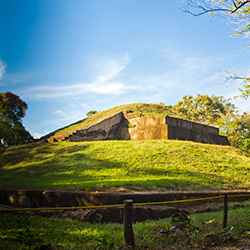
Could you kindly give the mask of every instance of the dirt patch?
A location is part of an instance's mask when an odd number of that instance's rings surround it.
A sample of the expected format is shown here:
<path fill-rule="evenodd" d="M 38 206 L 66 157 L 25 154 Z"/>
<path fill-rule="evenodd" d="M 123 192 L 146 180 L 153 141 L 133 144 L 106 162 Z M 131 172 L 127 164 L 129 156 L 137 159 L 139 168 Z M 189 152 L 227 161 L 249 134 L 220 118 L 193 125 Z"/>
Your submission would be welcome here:
<path fill-rule="evenodd" d="M 56 191 L 67 192 L 75 191 L 75 192 L 79 191 L 80 192 L 98 192 L 113 193 L 117 193 L 121 192 L 122 193 L 126 192 L 124 193 L 151 192 L 155 193 L 164 192 L 169 192 L 167 193 L 176 192 L 223 192 L 228 191 L 232 192 L 239 191 L 250 191 L 250 187 L 243 187 L 233 186 L 227 185 L 229 186 L 221 187 L 183 187 L 183 188 L 168 186 L 157 187 L 153 188 L 139 187 L 126 186 L 112 187 L 99 187 L 77 188 L 53 188 L 52 190 Z M 18 189 L 41 190 L 41 188 L 37 188 L 17 187 L 10 188 L 6 187 L 0 187 L 0 189 L 5 190 L 14 189 Z"/>
<path fill-rule="evenodd" d="M 77 207 L 122 204 L 124 200 L 131 199 L 136 203 L 160 202 L 165 201 L 170 201 L 169 205 L 154 205 L 134 206 L 134 215 L 135 221 L 141 221 L 149 219 L 157 219 L 169 217 L 173 214 L 182 211 L 188 214 L 218 210 L 222 210 L 223 198 L 218 199 L 198 200 L 201 198 L 216 196 L 220 196 L 223 194 L 236 194 L 237 198 L 231 198 L 230 202 L 234 202 L 232 206 L 241 206 L 246 198 L 240 195 L 250 193 L 246 188 L 233 188 L 227 187 L 222 188 L 204 189 L 186 188 L 181 191 L 179 189 L 167 186 L 158 188 L 129 187 L 125 186 L 121 187 L 93 187 L 88 190 L 76 188 L 64 189 L 52 189 L 50 190 L 21 188 L 23 189 L 4 188 L 0 189 L 0 199 L 2 204 L 12 207 L 36 208 L 51 207 Z M 51 210 L 33 211 L 17 212 L 21 214 L 39 215 L 49 217 L 54 217 L 69 218 L 80 221 L 101 222 L 117 222 L 121 223 L 123 219 L 123 206 L 119 207 L 87 209 L 75 210 Z M 192 201 L 177 203 L 171 203 L 171 201 L 182 200 L 197 199 L 198 201 Z"/>
<path fill-rule="evenodd" d="M 226 187 L 210 187 L 212 188 L 204 187 L 186 187 L 182 188 L 169 186 L 165 186 L 152 188 L 140 187 L 123 186 L 119 187 L 99 187 L 79 188 L 58 188 L 53 190 L 64 191 L 75 191 L 96 192 L 113 192 L 115 193 L 120 192 L 124 193 L 125 192 L 129 193 L 146 192 L 152 192 L 156 193 L 163 192 L 170 192 L 168 193 L 175 192 L 223 192 L 228 191 L 232 192 L 239 191 L 250 191 L 250 187 L 224 186 Z"/>

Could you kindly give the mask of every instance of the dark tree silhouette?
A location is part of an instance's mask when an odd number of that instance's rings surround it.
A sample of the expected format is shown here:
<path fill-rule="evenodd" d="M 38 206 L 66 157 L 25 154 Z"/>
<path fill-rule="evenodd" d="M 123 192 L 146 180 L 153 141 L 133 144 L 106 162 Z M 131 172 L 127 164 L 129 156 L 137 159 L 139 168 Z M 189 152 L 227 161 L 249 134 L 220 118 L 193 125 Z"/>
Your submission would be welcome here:
<path fill-rule="evenodd" d="M 20 99 L 20 97 L 8 91 L 4 93 L 0 93 L 0 146 L 18 145 L 32 142 L 33 138 L 27 130 L 23 127 L 21 119 L 25 116 L 25 113 L 28 107 L 26 103 Z"/>

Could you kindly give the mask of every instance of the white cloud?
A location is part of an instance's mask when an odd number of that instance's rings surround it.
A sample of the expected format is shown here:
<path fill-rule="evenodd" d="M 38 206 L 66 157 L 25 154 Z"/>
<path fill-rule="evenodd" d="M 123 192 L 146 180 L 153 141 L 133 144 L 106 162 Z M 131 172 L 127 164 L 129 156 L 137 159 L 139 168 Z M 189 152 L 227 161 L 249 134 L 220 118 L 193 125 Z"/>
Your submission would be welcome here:
<path fill-rule="evenodd" d="M 131 60 L 128 54 L 126 54 L 121 58 L 109 58 L 99 59 L 96 65 L 98 69 L 101 73 L 101 75 L 97 76 L 96 79 L 99 82 L 105 82 L 116 77 L 117 76 L 130 64 Z"/>
<path fill-rule="evenodd" d="M 0 60 L 0 80 L 1 80 L 5 72 L 6 65 L 1 61 L 3 60 Z"/>
<path fill-rule="evenodd" d="M 100 94 L 112 94 L 116 95 L 123 94 L 128 89 L 123 82 L 119 80 L 121 72 L 128 66 L 130 62 L 130 58 L 128 54 L 124 54 L 126 55 L 121 58 L 117 59 L 110 58 L 105 61 L 98 62 L 101 66 L 100 70 L 101 74 L 98 74 L 92 82 L 85 82 L 66 85 L 60 86 L 38 86 L 27 88 L 23 90 L 24 96 L 38 99 L 47 98 L 57 98 L 64 97 L 77 96 L 83 94 L 93 93 Z"/>
<path fill-rule="evenodd" d="M 204 90 L 212 94 L 219 88 L 217 86 L 218 78 L 215 74 L 216 66 L 222 58 L 215 55 L 209 57 L 195 56 L 190 57 L 182 55 L 174 57 L 170 60 L 167 57 L 164 65 L 164 60 L 160 72 L 155 73 L 144 71 L 142 75 L 135 70 L 140 65 L 136 65 L 134 61 L 131 66 L 133 74 L 128 67 L 131 63 L 131 59 L 127 53 L 123 57 L 109 58 L 101 58 L 95 59 L 95 63 L 94 80 L 89 82 L 82 82 L 58 86 L 50 86 L 46 85 L 42 86 L 36 86 L 23 89 L 22 96 L 28 99 L 63 99 L 68 103 L 73 100 L 78 100 L 82 102 L 84 97 L 86 102 L 92 102 L 88 98 L 93 95 L 102 95 L 101 99 L 103 100 L 104 96 L 110 97 L 112 94 L 114 99 L 118 97 L 122 101 L 123 97 L 127 103 L 128 94 L 142 101 L 146 99 L 152 102 L 162 101 L 175 98 L 178 99 L 187 94 L 196 95 L 197 93 L 204 94 Z M 171 67 L 171 62 L 174 62 L 175 68 Z M 63 114 L 57 113 L 63 120 Z M 223 95 L 225 93 L 216 93 L 214 94 Z M 82 113 L 78 115 L 76 117 L 82 117 Z M 96 102 L 98 97 L 94 97 Z M 73 109 L 78 111 L 79 108 Z"/>
<path fill-rule="evenodd" d="M 56 115 L 59 115 L 63 117 L 67 117 L 69 115 L 67 114 L 63 111 L 62 110 L 58 110 L 54 112 Z"/>
<path fill-rule="evenodd" d="M 86 110 L 81 108 L 81 104 L 77 105 L 79 106 L 73 107 L 69 107 L 70 105 L 65 107 L 61 107 L 62 109 L 54 111 L 53 114 L 53 115 L 55 118 L 54 122 L 53 122 L 56 127 L 62 127 L 66 125 L 71 124 L 82 119 L 87 116 L 86 115 L 87 111 Z"/>
<path fill-rule="evenodd" d="M 171 92 L 184 91 L 188 92 L 195 89 L 205 85 L 209 82 L 214 82 L 215 86 L 217 84 L 216 81 L 218 78 L 215 74 L 215 70 L 214 66 L 216 59 L 211 56 L 210 58 L 194 57 L 179 58 L 175 63 L 176 65 L 174 69 L 170 69 L 166 66 L 165 72 L 160 73 L 153 75 L 138 76 L 138 81 L 136 81 L 145 87 L 143 88 L 153 91 L 166 94 L 165 95 Z"/>

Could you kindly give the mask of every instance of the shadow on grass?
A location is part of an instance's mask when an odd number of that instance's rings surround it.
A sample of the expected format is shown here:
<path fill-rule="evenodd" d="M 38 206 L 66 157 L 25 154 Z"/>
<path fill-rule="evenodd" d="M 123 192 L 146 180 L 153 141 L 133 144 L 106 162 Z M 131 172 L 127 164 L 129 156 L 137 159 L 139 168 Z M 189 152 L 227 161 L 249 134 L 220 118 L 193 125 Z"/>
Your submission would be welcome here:
<path fill-rule="evenodd" d="M 59 143 L 52 144 L 46 143 L 36 143 L 18 147 L 9 148 L 4 154 L 0 155 L 0 181 L 2 187 L 41 187 L 45 188 L 66 187 L 78 187 L 82 188 L 96 186 L 140 186 L 149 187 L 168 186 L 183 187 L 187 186 L 191 187 L 200 186 L 221 186 L 225 184 L 231 184 L 226 182 L 223 178 L 212 173 L 208 174 L 197 172 L 174 170 L 169 171 L 162 169 L 153 168 L 146 169 L 142 167 L 138 169 L 131 167 L 129 161 L 120 161 L 99 159 L 93 152 L 86 152 L 90 144 L 83 144 L 71 143 L 63 145 Z"/>

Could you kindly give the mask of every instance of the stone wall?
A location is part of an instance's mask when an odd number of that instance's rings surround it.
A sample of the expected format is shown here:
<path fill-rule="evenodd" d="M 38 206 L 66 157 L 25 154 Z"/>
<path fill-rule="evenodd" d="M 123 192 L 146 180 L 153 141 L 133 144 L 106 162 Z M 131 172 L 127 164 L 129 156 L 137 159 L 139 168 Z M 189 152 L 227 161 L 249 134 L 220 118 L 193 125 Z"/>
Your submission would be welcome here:
<path fill-rule="evenodd" d="M 152 117 L 136 117 L 129 120 L 133 127 L 129 128 L 130 140 L 157 139 L 171 139 L 186 140 L 190 141 L 206 143 L 210 144 L 229 145 L 227 137 L 219 135 L 219 129 L 217 128 L 192 122 L 185 120 L 168 116 L 156 117 L 150 116 Z"/>
<path fill-rule="evenodd" d="M 189 141 L 199 142 L 209 144 L 228 145 L 230 145 L 228 140 L 226 136 L 222 136 L 218 134 L 204 133 L 203 131 L 199 130 L 195 130 L 181 127 L 177 127 L 169 125 L 167 125 L 168 127 L 168 139 L 188 140 Z"/>
<path fill-rule="evenodd" d="M 219 133 L 219 129 L 214 127 L 197 123 L 181 119 L 172 117 L 166 116 L 166 124 L 176 127 L 178 127 L 192 130 L 199 131 L 204 132 L 202 133 L 213 134 L 218 135 Z"/>
<path fill-rule="evenodd" d="M 120 112 L 111 117 L 108 118 L 87 128 L 87 129 L 78 130 L 64 139 L 64 141 L 91 141 L 112 140 L 126 140 L 130 139 L 128 131 L 128 122 L 124 117 L 123 112 Z"/>

